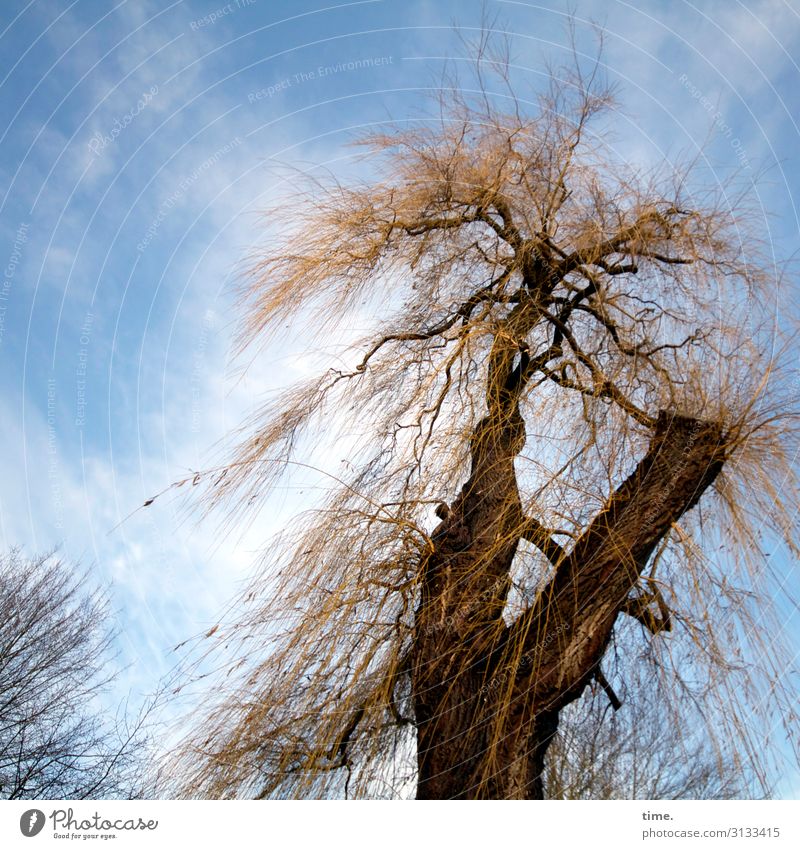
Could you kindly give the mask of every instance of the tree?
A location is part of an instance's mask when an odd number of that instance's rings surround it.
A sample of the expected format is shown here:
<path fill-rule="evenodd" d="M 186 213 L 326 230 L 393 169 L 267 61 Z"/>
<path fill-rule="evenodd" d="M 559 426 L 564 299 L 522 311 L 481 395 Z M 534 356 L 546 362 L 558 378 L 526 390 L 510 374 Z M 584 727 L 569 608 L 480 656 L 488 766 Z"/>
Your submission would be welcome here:
<path fill-rule="evenodd" d="M 107 602 L 99 592 L 86 589 L 86 577 L 52 554 L 28 559 L 14 550 L 0 557 L 0 797 L 5 799 L 129 797 L 135 794 L 140 778 L 141 718 L 130 728 L 116 728 L 104 718 L 97 700 L 114 676 L 107 667 L 113 634 L 108 627 Z"/>
<path fill-rule="evenodd" d="M 491 54 L 486 38 L 478 46 L 475 87 L 446 84 L 438 117 L 373 133 L 360 141 L 380 170 L 372 180 L 347 186 L 321 179 L 272 212 L 285 234 L 254 260 L 244 291 L 244 347 L 293 319 L 309 338 L 313 329 L 329 339 L 356 315 L 377 312 L 378 328 L 336 358 L 337 366 L 281 395 L 255 416 L 231 461 L 194 479 L 207 482 L 209 503 L 257 504 L 312 445 L 317 433 L 338 431 L 355 472 L 339 481 L 321 510 L 304 515 L 247 590 L 238 622 L 217 632 L 221 647 L 233 652 L 219 701 L 183 748 L 176 768 L 183 794 L 212 796 L 391 795 L 415 782 L 417 798 L 543 798 L 547 748 L 588 687 L 600 688 L 617 707 L 619 699 L 600 666 L 611 651 L 634 658 L 646 638 L 653 686 L 667 678 L 657 710 L 680 712 L 690 703 L 727 754 L 718 763 L 745 765 L 767 785 L 755 716 L 765 718 L 789 689 L 768 600 L 751 601 L 765 579 L 761 534 L 791 546 L 793 416 L 776 352 L 776 336 L 792 319 L 791 305 L 781 298 L 780 323 L 768 312 L 780 282 L 764 253 L 745 192 L 694 190 L 693 164 L 652 170 L 622 162 L 606 144 L 617 100 L 595 65 L 555 69 L 534 102 L 515 97 L 506 55 Z"/>
<path fill-rule="evenodd" d="M 682 705 L 680 722 L 676 722 L 672 712 L 664 709 L 662 691 L 653 685 L 653 670 L 645 664 L 630 664 L 625 680 L 625 705 L 634 704 L 635 709 L 613 709 L 601 687 L 588 688 L 581 699 L 569 706 L 560 716 L 559 731 L 548 749 L 544 778 L 547 799 L 731 799 L 764 796 L 757 786 L 751 786 L 752 777 L 731 756 L 716 751 L 715 740 L 704 733 L 703 725 L 694 719 L 686 704 Z"/>

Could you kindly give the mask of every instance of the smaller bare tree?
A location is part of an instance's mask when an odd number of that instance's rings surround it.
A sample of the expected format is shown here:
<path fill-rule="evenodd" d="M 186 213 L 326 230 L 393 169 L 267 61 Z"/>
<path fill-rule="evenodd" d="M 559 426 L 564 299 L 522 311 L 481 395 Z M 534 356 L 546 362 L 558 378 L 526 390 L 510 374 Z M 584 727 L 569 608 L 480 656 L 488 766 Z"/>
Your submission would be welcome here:
<path fill-rule="evenodd" d="M 563 712 L 557 733 L 548 749 L 544 781 L 546 797 L 552 799 L 688 799 L 692 800 L 762 798 L 768 794 L 749 762 L 741 757 L 734 746 L 726 746 L 705 733 L 699 707 L 689 694 L 653 677 L 653 666 L 616 658 L 613 686 L 604 678 L 586 690 L 583 697 Z M 664 705 L 665 696 L 674 703 L 668 711 Z"/>
<path fill-rule="evenodd" d="M 113 721 L 103 715 L 99 698 L 116 675 L 109 668 L 113 632 L 109 625 L 108 600 L 101 591 L 88 589 L 86 575 L 51 554 L 27 559 L 16 550 L 0 557 L 0 799 L 132 797 L 141 784 L 144 714 L 131 724 Z"/>

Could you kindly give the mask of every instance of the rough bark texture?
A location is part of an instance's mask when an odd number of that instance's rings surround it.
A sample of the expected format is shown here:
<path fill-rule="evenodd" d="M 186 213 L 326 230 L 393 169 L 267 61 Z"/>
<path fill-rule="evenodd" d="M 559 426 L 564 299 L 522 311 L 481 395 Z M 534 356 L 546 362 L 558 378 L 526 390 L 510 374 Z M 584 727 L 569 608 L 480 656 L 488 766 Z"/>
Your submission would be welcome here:
<path fill-rule="evenodd" d="M 454 503 L 439 513 L 444 518 L 433 534 L 434 550 L 426 563 L 415 634 L 413 673 L 413 693 L 418 731 L 418 798 L 477 798 L 518 799 L 543 797 L 542 774 L 547 747 L 557 728 L 559 711 L 578 697 L 597 672 L 617 618 L 653 552 L 674 521 L 693 506 L 718 474 L 724 461 L 721 429 L 715 424 L 662 413 L 657 420 L 649 449 L 630 476 L 620 485 L 568 553 L 540 535 L 537 543 L 559 565 L 534 604 L 509 627 L 501 616 L 509 586 L 509 572 L 519 541 L 531 526 L 522 514 L 513 460 L 525 442 L 525 427 L 513 391 L 502 403 L 490 404 L 490 415 L 476 427 L 473 438 L 471 475 Z M 511 390 L 525 365 L 521 362 L 514 370 L 507 369 L 504 386 Z"/>

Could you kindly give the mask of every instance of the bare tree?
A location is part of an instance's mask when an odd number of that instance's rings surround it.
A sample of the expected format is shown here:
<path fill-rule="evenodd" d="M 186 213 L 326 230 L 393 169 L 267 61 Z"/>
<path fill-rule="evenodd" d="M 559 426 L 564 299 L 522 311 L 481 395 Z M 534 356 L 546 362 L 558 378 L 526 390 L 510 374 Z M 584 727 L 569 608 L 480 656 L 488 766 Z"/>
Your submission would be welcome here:
<path fill-rule="evenodd" d="M 108 669 L 112 636 L 106 600 L 99 592 L 86 589 L 86 576 L 53 555 L 25 558 L 14 550 L 0 557 L 0 799 L 128 797 L 137 793 L 144 766 L 138 758 L 144 741 L 139 738 L 143 716 L 128 727 L 105 719 L 99 698 L 114 676 Z"/>
<path fill-rule="evenodd" d="M 311 447 L 318 433 L 340 434 L 355 472 L 337 485 L 322 508 L 301 518 L 245 593 L 238 623 L 215 632 L 221 649 L 232 653 L 219 701 L 182 750 L 176 768 L 183 794 L 212 796 L 396 795 L 415 783 L 417 798 L 543 798 L 545 758 L 563 712 L 593 686 L 618 705 L 620 700 L 600 667 L 607 652 L 642 654 L 665 714 L 695 702 L 704 733 L 731 744 L 730 758 L 768 786 L 762 734 L 776 711 L 792 704 L 774 611 L 761 591 L 770 577 L 760 550 L 762 534 L 793 547 L 791 517 L 797 495 L 789 461 L 794 418 L 778 363 L 776 335 L 792 318 L 786 301 L 779 323 L 770 310 L 781 282 L 763 250 L 745 192 L 695 190 L 691 165 L 651 170 L 621 161 L 606 143 L 618 103 L 596 64 L 553 69 L 545 90 L 526 100 L 515 96 L 506 55 L 490 54 L 487 38 L 477 46 L 476 86 L 445 85 L 438 115 L 361 139 L 379 174 L 361 186 L 319 180 L 272 213 L 286 233 L 253 262 L 245 290 L 244 346 L 294 319 L 306 334 L 332 334 L 369 308 L 379 314 L 379 327 L 335 359 L 338 366 L 288 391 L 255 415 L 231 461 L 203 475 L 210 503 L 257 504 Z M 620 623 L 630 620 L 639 631 L 620 638 Z M 638 711 L 635 694 L 622 710 Z"/>
<path fill-rule="evenodd" d="M 581 697 L 561 713 L 558 732 L 548 749 L 543 779 L 547 798 L 566 799 L 725 799 L 761 797 L 767 795 L 737 755 L 735 746 L 720 748 L 720 740 L 706 734 L 703 721 L 696 714 L 698 707 L 681 698 L 679 722 L 673 710 L 666 709 L 664 701 L 675 697 L 672 692 L 655 685 L 658 680 L 652 667 L 635 659 L 616 674 L 621 702 L 616 708 L 597 681 Z"/>

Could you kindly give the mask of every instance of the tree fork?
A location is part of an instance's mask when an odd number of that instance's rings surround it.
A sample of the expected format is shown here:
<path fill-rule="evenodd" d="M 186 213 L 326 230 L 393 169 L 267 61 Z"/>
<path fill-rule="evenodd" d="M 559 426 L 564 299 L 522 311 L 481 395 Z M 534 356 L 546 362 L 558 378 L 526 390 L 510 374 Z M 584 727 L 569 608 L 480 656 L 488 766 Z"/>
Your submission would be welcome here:
<path fill-rule="evenodd" d="M 513 460 L 521 447 L 518 422 L 514 434 L 495 434 L 495 441 L 473 456 L 473 472 L 447 516 L 434 533 L 434 551 L 429 560 L 417 615 L 412 682 L 418 733 L 419 798 L 543 798 L 541 774 L 561 709 L 579 697 L 597 672 L 618 615 L 628 607 L 628 599 L 655 548 L 678 518 L 693 507 L 717 476 L 725 460 L 724 435 L 718 424 L 662 412 L 658 417 L 648 451 L 567 553 L 558 558 L 559 566 L 530 609 L 507 628 L 502 618 L 508 576 L 519 539 L 538 526 L 522 517 Z M 474 439 L 480 439 L 485 420 L 477 426 Z"/>

